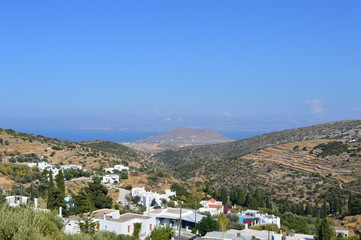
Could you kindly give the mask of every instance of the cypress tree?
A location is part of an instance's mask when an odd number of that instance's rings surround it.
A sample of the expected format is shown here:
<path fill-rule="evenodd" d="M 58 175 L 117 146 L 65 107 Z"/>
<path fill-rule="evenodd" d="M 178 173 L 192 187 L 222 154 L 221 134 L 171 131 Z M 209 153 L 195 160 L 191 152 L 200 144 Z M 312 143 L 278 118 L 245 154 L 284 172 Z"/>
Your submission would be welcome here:
<path fill-rule="evenodd" d="M 352 200 L 353 200 L 353 196 L 351 192 L 349 192 L 348 204 L 348 208 L 349 212 L 350 212 Z"/>
<path fill-rule="evenodd" d="M 310 216 L 314 215 L 313 214 L 313 210 L 311 205 L 308 201 L 306 204 L 305 211 L 305 213 Z"/>
<path fill-rule="evenodd" d="M 272 209 L 272 205 L 270 201 L 268 195 L 266 198 L 266 203 L 265 204 L 267 209 Z"/>
<path fill-rule="evenodd" d="M 49 174 L 49 182 L 47 198 L 47 208 L 49 209 L 53 209 L 54 207 L 55 202 L 54 195 L 53 193 L 55 188 L 54 184 L 52 171 L 50 169 Z"/>
<path fill-rule="evenodd" d="M 228 200 L 228 194 L 226 189 L 224 188 L 222 188 L 220 192 L 220 197 L 223 204 L 227 204 Z"/>
<path fill-rule="evenodd" d="M 321 208 L 320 215 L 321 218 L 325 218 L 327 216 L 328 212 L 328 207 L 326 203 L 326 201 L 324 201 Z"/>
<path fill-rule="evenodd" d="M 245 206 L 246 196 L 246 194 L 244 190 L 239 190 L 237 194 L 237 204 L 241 206 Z"/>
<path fill-rule="evenodd" d="M 31 183 L 29 192 L 30 198 L 29 196 L 30 203 L 32 203 L 33 205 L 35 197 L 34 195 L 33 184 L 32 185 Z"/>
<path fill-rule="evenodd" d="M 325 217 L 318 226 L 316 233 L 315 240 L 329 240 L 333 238 L 334 232 L 332 227 L 329 222 Z"/>
<path fill-rule="evenodd" d="M 64 177 L 63 172 L 61 169 L 56 177 L 56 182 L 57 186 L 64 194 L 65 196 L 65 188 Z"/>

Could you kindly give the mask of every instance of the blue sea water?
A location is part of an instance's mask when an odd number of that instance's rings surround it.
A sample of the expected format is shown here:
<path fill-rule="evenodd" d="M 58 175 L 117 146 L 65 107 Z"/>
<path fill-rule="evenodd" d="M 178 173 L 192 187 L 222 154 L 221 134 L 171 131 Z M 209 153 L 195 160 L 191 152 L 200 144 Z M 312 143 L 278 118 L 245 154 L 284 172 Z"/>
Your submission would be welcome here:
<path fill-rule="evenodd" d="M 21 129 L 13 129 L 16 131 L 32 134 L 38 135 L 42 135 L 46 137 L 75 142 L 87 141 L 98 140 L 104 140 L 116 142 L 130 142 L 138 140 L 143 139 L 149 136 L 157 136 L 166 132 L 137 131 L 128 131 L 110 130 L 88 129 L 60 129 L 56 128 L 36 129 L 23 128 Z M 265 133 L 266 132 L 252 131 L 239 131 L 235 132 L 218 132 L 221 134 L 230 138 L 237 140 L 243 139 L 257 135 Z"/>

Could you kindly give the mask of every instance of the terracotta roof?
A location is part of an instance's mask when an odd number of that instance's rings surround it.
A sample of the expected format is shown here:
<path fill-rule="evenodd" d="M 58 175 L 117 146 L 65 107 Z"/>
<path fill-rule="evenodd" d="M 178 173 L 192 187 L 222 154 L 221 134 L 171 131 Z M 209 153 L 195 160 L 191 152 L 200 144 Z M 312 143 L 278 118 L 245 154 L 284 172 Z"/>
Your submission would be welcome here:
<path fill-rule="evenodd" d="M 209 204 L 208 207 L 211 208 L 222 208 L 223 206 L 224 205 L 213 204 Z"/>
<path fill-rule="evenodd" d="M 207 202 L 214 203 L 216 202 L 216 200 L 212 198 L 213 199 L 211 199 Z"/>

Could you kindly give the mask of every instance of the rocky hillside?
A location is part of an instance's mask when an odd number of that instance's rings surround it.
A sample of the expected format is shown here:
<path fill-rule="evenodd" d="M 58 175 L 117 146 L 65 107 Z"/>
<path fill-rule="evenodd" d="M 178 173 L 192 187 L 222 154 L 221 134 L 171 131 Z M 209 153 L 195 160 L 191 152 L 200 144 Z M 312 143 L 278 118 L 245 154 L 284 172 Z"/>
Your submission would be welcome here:
<path fill-rule="evenodd" d="M 261 188 L 276 196 L 288 197 L 289 199 L 300 200 L 315 199 L 331 187 L 339 188 L 357 193 L 361 192 L 361 185 L 355 183 L 361 182 L 361 141 L 347 141 L 360 138 L 361 121 L 343 121 L 297 129 L 281 131 L 262 135 L 230 143 L 186 148 L 163 152 L 155 155 L 160 166 L 165 169 L 171 170 L 176 177 L 193 182 L 202 182 L 214 188 L 225 187 L 230 189 L 236 187 L 247 189 Z"/>
<path fill-rule="evenodd" d="M 161 135 L 157 136 L 151 136 L 145 139 L 139 140 L 139 142 L 144 143 L 167 143 L 182 144 L 186 143 L 193 144 L 206 144 L 219 143 L 230 142 L 234 140 L 211 130 L 207 129 L 203 129 L 197 130 L 199 129 L 181 128 L 176 129 Z"/>
<path fill-rule="evenodd" d="M 140 165 L 142 154 L 122 145 L 114 143 L 119 148 L 108 148 L 103 146 L 109 144 L 105 142 L 95 143 L 76 143 L 49 138 L 42 136 L 22 133 L 14 131 L 10 129 L 0 129 L 0 159 L 2 163 L 14 162 L 21 163 L 47 160 L 51 164 L 76 164 L 81 165 L 86 169 L 110 166 L 121 163 L 136 166 Z"/>
<path fill-rule="evenodd" d="M 351 139 L 361 137 L 361 120 L 351 120 L 347 121 L 341 121 L 288 130 L 279 131 L 265 134 L 237 141 L 227 143 L 201 146 L 193 146 L 172 150 L 164 151 L 155 155 L 157 161 L 167 169 L 181 166 L 184 164 L 190 164 L 199 162 L 206 159 L 213 160 L 245 155 L 261 149 L 282 144 L 305 140 L 324 139 Z"/>

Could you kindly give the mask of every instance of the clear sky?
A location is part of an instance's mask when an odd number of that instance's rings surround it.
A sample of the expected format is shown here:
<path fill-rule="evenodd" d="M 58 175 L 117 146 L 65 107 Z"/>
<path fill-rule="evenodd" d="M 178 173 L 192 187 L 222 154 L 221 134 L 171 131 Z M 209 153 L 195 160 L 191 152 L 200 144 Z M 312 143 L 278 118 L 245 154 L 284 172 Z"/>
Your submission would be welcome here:
<path fill-rule="evenodd" d="M 361 119 L 361 0 L 340 1 L 326 0 L 263 1 L 259 0 L 239 1 L 184 0 L 174 1 L 132 1 L 91 1 L 87 0 L 21 1 L 12 0 L 0 2 L 0 81 L 1 85 L 0 118 L 19 118 L 64 116 L 71 115 L 99 115 L 119 113 L 143 115 L 170 114 L 193 116 L 220 116 L 255 119 L 271 116 L 299 116 L 303 119 L 317 119 L 321 122 L 348 119 Z"/>

